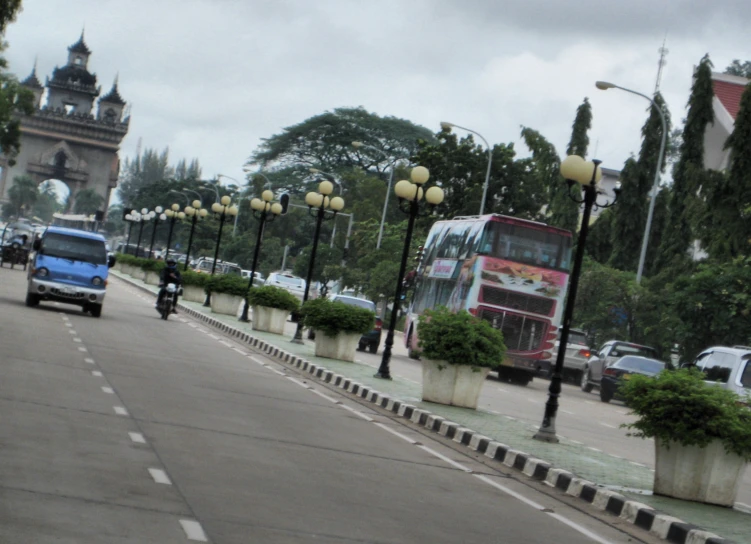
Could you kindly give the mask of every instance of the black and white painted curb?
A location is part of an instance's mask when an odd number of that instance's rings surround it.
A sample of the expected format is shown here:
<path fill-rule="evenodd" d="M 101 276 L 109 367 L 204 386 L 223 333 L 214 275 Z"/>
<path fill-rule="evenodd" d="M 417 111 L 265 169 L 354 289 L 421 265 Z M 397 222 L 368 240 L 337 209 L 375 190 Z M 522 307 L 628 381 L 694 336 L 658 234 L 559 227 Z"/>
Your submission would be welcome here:
<path fill-rule="evenodd" d="M 595 509 L 612 514 L 647 531 L 657 537 L 676 544 L 733 544 L 732 542 L 697 526 L 660 512 L 647 505 L 629 499 L 618 493 L 578 477 L 566 470 L 554 468 L 552 464 L 489 438 L 442 417 L 403 402 L 320 366 L 235 328 L 211 316 L 178 303 L 178 308 L 185 313 L 266 354 L 310 374 L 325 383 L 335 386 L 429 430 L 454 441 L 522 473 L 532 479 L 540 481 L 591 504 Z M 154 295 L 152 291 L 142 285 L 131 284 Z"/>

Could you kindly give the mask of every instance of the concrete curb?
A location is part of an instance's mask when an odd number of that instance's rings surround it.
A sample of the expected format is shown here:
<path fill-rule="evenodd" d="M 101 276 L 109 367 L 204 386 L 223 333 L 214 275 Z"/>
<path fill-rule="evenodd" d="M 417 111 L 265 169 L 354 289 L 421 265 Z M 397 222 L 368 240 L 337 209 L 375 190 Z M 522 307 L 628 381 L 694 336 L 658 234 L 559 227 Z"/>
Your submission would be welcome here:
<path fill-rule="evenodd" d="M 588 503 L 597 510 L 605 511 L 646 530 L 651 534 L 674 544 L 734 544 L 730 541 L 699 527 L 663 513 L 645 504 L 630 500 L 620 494 L 578 477 L 566 470 L 554 468 L 552 464 L 489 438 L 442 417 L 395 399 L 309 361 L 239 330 L 208 315 L 178 303 L 180 310 L 284 363 L 306 372 L 326 383 L 332 385 L 370 402 L 401 417 L 452 440 L 520 472 L 532 479 L 540 481 Z M 151 290 L 118 276 L 122 280 L 155 296 Z"/>

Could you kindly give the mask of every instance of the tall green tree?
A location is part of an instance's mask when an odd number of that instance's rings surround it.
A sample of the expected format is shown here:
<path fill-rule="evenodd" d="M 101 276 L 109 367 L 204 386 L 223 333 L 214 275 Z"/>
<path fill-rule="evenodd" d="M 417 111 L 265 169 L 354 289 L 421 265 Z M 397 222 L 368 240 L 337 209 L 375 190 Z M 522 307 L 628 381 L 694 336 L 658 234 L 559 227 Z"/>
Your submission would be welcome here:
<path fill-rule="evenodd" d="M 74 213 L 79 214 L 92 215 L 97 211 L 102 209 L 104 205 L 104 198 L 93 189 L 83 189 L 76 192 L 73 208 Z"/>
<path fill-rule="evenodd" d="M 712 65 L 709 55 L 705 55 L 701 60 L 696 70 L 691 93 L 688 102 L 688 111 L 684 127 L 680 149 L 680 156 L 673 168 L 673 183 L 666 226 L 658 255 L 657 270 L 669 267 L 680 269 L 685 265 L 693 239 L 691 215 L 691 200 L 697 194 L 698 188 L 692 178 L 694 171 L 704 170 L 704 137 L 707 125 L 715 121 L 712 102 L 714 96 L 711 77 Z"/>
<path fill-rule="evenodd" d="M 29 176 L 24 175 L 14 177 L 12 185 L 8 190 L 8 202 L 3 205 L 3 214 L 6 219 L 13 217 L 24 217 L 28 216 L 39 197 L 39 189 L 35 182 Z"/>
<path fill-rule="evenodd" d="M 736 59 L 732 61 L 732 63 L 725 69 L 724 73 L 726 74 L 743 77 L 751 79 L 751 61 L 741 61 Z"/>
<path fill-rule="evenodd" d="M 39 185 L 39 195 L 33 207 L 33 215 L 39 218 L 46 223 L 51 221 L 54 214 L 62 209 L 57 193 L 53 184 L 47 181 Z"/>
<path fill-rule="evenodd" d="M 138 199 L 141 191 L 158 181 L 170 179 L 177 179 L 181 181 L 195 181 L 200 180 L 201 167 L 197 159 L 192 159 L 188 165 L 184 159 L 179 160 L 177 168 L 170 164 L 168 147 L 160 152 L 151 148 L 146 148 L 142 153 L 131 159 L 126 157 L 123 165 L 118 188 L 119 197 L 126 206 L 136 207 L 135 203 Z"/>
<path fill-rule="evenodd" d="M 579 205 L 569 197 L 569 188 L 564 184 L 558 184 L 558 188 L 551 195 L 549 211 L 549 224 L 575 232 L 578 230 L 579 218 Z M 586 158 L 589 144 L 588 132 L 591 127 L 592 119 L 592 109 L 587 97 L 577 109 L 570 140 L 566 150 L 567 155 L 576 155 Z"/>
<path fill-rule="evenodd" d="M 598 263 L 604 265 L 609 261 L 613 250 L 612 241 L 613 219 L 613 209 L 609 208 L 602 211 L 591 226 L 589 232 L 585 249 L 586 255 Z"/>

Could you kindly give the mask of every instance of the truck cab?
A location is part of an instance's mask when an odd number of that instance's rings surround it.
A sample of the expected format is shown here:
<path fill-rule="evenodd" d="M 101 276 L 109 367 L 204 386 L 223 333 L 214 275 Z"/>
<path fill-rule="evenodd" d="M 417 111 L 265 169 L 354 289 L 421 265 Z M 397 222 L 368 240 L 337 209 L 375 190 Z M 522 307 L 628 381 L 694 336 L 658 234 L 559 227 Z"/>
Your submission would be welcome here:
<path fill-rule="evenodd" d="M 41 237 L 34 241 L 33 248 L 34 252 L 30 258 L 26 299 L 26 305 L 31 307 L 36 306 L 42 301 L 54 301 L 81 306 L 83 310 L 95 317 L 100 317 L 105 296 L 109 268 L 115 264 L 115 257 L 108 254 L 104 237 L 100 234 L 74 229 L 50 226 L 44 232 Z"/>

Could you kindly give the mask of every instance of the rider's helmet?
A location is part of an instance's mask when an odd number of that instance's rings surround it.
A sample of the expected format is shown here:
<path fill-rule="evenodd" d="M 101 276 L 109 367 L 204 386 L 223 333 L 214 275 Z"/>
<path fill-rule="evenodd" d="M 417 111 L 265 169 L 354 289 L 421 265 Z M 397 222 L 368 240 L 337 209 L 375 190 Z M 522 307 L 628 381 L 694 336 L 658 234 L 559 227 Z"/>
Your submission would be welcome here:
<path fill-rule="evenodd" d="M 170 257 L 166 261 L 166 266 L 169 268 L 175 268 L 177 263 L 175 259 Z"/>

